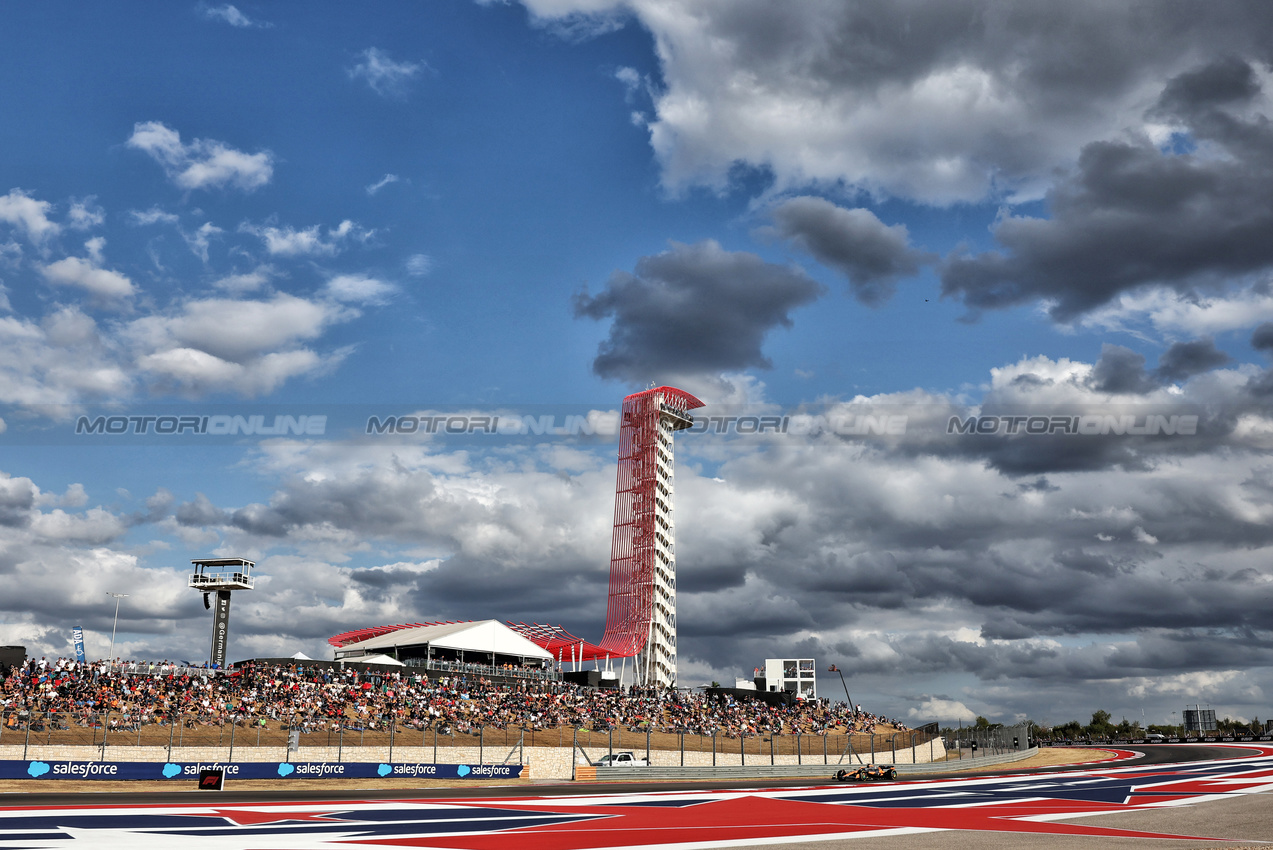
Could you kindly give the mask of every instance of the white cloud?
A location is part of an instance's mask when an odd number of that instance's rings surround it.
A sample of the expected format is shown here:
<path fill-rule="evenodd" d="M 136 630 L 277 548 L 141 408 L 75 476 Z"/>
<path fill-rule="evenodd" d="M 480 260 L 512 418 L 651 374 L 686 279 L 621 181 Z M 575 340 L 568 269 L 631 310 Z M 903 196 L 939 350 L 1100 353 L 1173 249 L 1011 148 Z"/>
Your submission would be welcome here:
<path fill-rule="evenodd" d="M 106 242 L 106 238 L 98 236 L 90 239 L 86 241 L 85 246 L 86 251 L 93 262 L 99 265 L 103 263 L 104 259 L 103 255 Z"/>
<path fill-rule="evenodd" d="M 409 275 L 417 277 L 427 276 L 431 271 L 434 265 L 431 257 L 427 254 L 419 253 L 409 257 L 406 263 L 406 269 Z"/>
<path fill-rule="evenodd" d="M 5 242 L 0 242 L 0 264 L 9 267 L 16 267 L 18 264 L 23 254 L 21 246 L 16 241 L 10 240 Z"/>
<path fill-rule="evenodd" d="M 50 284 L 78 287 L 102 300 L 117 300 L 132 296 L 135 292 L 135 288 L 129 278 L 118 272 L 102 268 L 97 264 L 100 260 L 100 244 L 95 251 L 93 246 L 89 247 L 90 252 L 98 255 L 92 259 L 69 257 L 41 267 L 40 271 Z"/>
<path fill-rule="evenodd" d="M 347 71 L 350 79 L 362 79 L 378 94 L 385 96 L 401 96 L 405 94 L 408 84 L 428 66 L 423 62 L 397 62 L 391 59 L 385 51 L 372 47 L 362 52 L 360 61 Z"/>
<path fill-rule="evenodd" d="M 368 195 L 375 195 L 383 188 L 391 184 L 399 182 L 400 178 L 396 174 L 386 173 L 383 178 L 375 183 L 366 186 L 366 191 Z"/>
<path fill-rule="evenodd" d="M 267 28 L 273 25 L 266 22 L 254 21 L 232 4 L 227 4 L 217 7 L 209 7 L 204 10 L 205 17 L 212 20 L 219 20 L 237 28 Z"/>
<path fill-rule="evenodd" d="M 32 244 L 39 245 L 60 232 L 60 227 L 47 217 L 53 206 L 49 202 L 35 200 L 19 188 L 14 188 L 6 195 L 0 197 L 0 221 L 14 226 Z"/>
<path fill-rule="evenodd" d="M 289 379 L 319 372 L 334 366 L 344 357 L 344 351 L 323 357 L 308 348 L 266 354 L 242 363 L 225 360 L 201 350 L 189 348 L 175 348 L 139 357 L 138 365 L 148 376 L 158 390 L 200 395 L 216 392 L 231 392 L 248 397 L 257 397 L 274 391 Z"/>
<path fill-rule="evenodd" d="M 182 232 L 183 237 L 191 251 L 205 263 L 208 263 L 208 252 L 211 239 L 225 232 L 210 222 L 205 222 L 193 233 Z"/>
<path fill-rule="evenodd" d="M 383 304 L 396 289 L 393 284 L 363 275 L 342 275 L 332 278 L 324 288 L 326 294 L 338 301 L 371 304 Z"/>
<path fill-rule="evenodd" d="M 938 717 L 942 723 L 959 721 L 968 722 L 975 721 L 977 714 L 970 709 L 962 701 L 935 697 L 930 697 L 925 699 L 916 706 L 907 709 L 907 717 L 913 719 L 931 720 Z"/>
<path fill-rule="evenodd" d="M 176 225 L 180 220 L 177 215 L 164 211 L 155 206 L 145 211 L 133 210 L 128 213 L 131 223 L 140 226 L 145 226 L 159 223 Z"/>
<path fill-rule="evenodd" d="M 367 230 L 349 220 L 344 220 L 335 228 L 329 228 L 325 231 L 318 225 L 299 230 L 289 226 L 257 225 L 246 222 L 240 225 L 239 230 L 257 236 L 264 242 L 267 252 L 276 256 L 336 256 L 349 241 L 368 242 L 375 234 L 375 230 Z"/>
<path fill-rule="evenodd" d="M 127 329 L 126 336 L 142 348 L 159 351 L 189 347 L 235 362 L 244 361 L 275 350 L 318 338 L 328 325 L 356 314 L 348 314 L 340 307 L 280 293 L 267 300 L 240 300 L 221 298 L 198 299 L 187 302 L 172 315 L 154 315 L 135 320 Z"/>
<path fill-rule="evenodd" d="M 214 281 L 212 285 L 216 288 L 234 294 L 243 294 L 259 290 L 267 285 L 275 274 L 274 268 L 266 263 L 249 272 L 227 275 Z"/>
<path fill-rule="evenodd" d="M 269 183 L 273 172 L 273 154 L 267 151 L 250 154 L 234 149 L 219 141 L 206 139 L 197 139 L 188 144 L 182 143 L 179 132 L 158 121 L 135 123 L 133 134 L 127 141 L 128 147 L 144 152 L 160 164 L 171 181 L 180 188 L 187 190 L 231 187 L 250 192 Z"/>
<path fill-rule="evenodd" d="M 1187 295 L 1165 288 L 1154 287 L 1130 294 L 1121 295 L 1116 300 L 1081 317 L 1076 324 L 1082 328 L 1136 333 L 1147 324 L 1161 334 L 1179 334 L 1198 337 L 1211 336 L 1229 331 L 1250 328 L 1267 321 L 1273 321 L 1273 295 L 1258 287 L 1222 294 L 1196 294 Z"/>
<path fill-rule="evenodd" d="M 0 402 L 25 405 L 64 404 L 107 397 L 119 401 L 133 397 L 140 388 L 155 393 L 176 392 L 190 397 L 221 391 L 252 397 L 270 393 L 290 379 L 321 374 L 339 364 L 351 349 L 322 350 L 314 346 L 330 326 L 357 318 L 359 311 L 340 302 L 329 292 L 313 301 L 282 293 L 263 299 L 206 298 L 183 301 L 169 309 L 121 322 L 99 326 L 93 318 L 73 307 L 62 308 L 38 322 L 11 316 L 0 316 Z M 364 282 L 341 291 L 365 304 L 385 294 L 375 283 Z"/>
<path fill-rule="evenodd" d="M 83 199 L 72 201 L 67 217 L 69 226 L 74 229 L 85 230 L 102 225 L 105 220 L 105 214 L 102 208 L 96 204 L 94 195 Z"/>
<path fill-rule="evenodd" d="M 11 305 L 7 293 L 7 289 L 1 281 L 0 284 L 0 311 L 11 311 Z"/>

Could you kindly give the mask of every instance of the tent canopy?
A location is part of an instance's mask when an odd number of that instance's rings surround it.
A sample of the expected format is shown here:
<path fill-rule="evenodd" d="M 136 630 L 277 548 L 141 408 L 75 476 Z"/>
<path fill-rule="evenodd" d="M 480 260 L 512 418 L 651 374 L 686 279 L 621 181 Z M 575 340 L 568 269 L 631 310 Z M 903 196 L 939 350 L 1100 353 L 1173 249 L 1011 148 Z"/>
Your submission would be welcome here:
<path fill-rule="evenodd" d="M 401 628 L 341 646 L 337 654 L 351 661 L 350 651 L 381 652 L 397 647 L 427 644 L 431 647 L 520 657 L 529 659 L 550 660 L 554 657 L 547 651 L 498 621 L 485 620 L 468 622 L 425 625 Z"/>

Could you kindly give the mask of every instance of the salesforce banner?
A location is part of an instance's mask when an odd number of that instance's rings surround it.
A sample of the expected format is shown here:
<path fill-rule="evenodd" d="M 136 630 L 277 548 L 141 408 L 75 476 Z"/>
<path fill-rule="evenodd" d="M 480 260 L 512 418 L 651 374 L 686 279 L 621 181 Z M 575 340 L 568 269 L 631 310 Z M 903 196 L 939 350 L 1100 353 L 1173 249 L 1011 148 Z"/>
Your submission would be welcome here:
<path fill-rule="evenodd" d="M 517 779 L 522 775 L 523 765 L 483 765 L 415 763 L 257 762 L 197 762 L 193 763 L 125 762 L 97 762 L 50 760 L 0 760 L 0 779 L 188 780 L 197 781 L 201 770 L 212 769 L 223 770 L 225 779 L 327 779 L 408 778 L 431 779 Z"/>

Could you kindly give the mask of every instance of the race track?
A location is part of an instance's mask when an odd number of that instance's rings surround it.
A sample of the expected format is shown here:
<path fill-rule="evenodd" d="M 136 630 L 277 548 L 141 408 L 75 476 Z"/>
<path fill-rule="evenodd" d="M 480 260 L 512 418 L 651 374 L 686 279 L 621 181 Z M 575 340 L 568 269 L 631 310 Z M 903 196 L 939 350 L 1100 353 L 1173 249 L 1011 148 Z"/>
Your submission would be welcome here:
<path fill-rule="evenodd" d="M 841 846 L 906 848 L 1140 846 L 1213 847 L 1226 841 L 1273 842 L 1273 747 L 1135 748 L 1145 756 L 1106 765 L 1040 773 L 911 780 L 885 784 L 730 788 L 604 792 L 597 786 L 573 786 L 563 795 L 506 796 L 510 789 L 484 789 L 495 796 L 448 792 L 447 796 L 348 800 L 263 794 L 251 801 L 208 792 L 146 802 L 114 796 L 110 803 L 78 797 L 56 802 L 9 794 L 0 801 L 0 848 L 258 848 L 359 848 L 392 847 L 447 848 L 548 848 L 552 850 L 628 847 L 726 847 L 783 844 L 827 848 Z M 1204 759 L 1166 764 L 1169 751 Z"/>

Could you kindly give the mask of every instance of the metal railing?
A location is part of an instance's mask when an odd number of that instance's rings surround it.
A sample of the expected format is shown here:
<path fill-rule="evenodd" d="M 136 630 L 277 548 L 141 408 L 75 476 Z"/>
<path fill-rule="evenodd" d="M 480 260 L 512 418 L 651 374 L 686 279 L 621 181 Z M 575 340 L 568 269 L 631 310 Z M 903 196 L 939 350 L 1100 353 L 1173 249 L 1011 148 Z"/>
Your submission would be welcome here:
<path fill-rule="evenodd" d="M 542 728 L 522 724 L 488 725 L 453 719 L 444 721 L 404 717 L 400 714 L 335 717 L 297 714 L 285 718 L 239 706 L 226 713 L 191 705 L 176 710 L 86 709 L 61 713 L 10 707 L 0 712 L 0 746 L 22 745 L 24 759 L 33 746 L 92 746 L 100 759 L 130 760 L 121 750 L 134 747 L 160 747 L 170 756 L 175 747 L 227 747 L 230 761 L 234 753 L 269 747 L 283 759 L 293 746 L 335 749 L 336 761 L 343 760 L 345 747 L 421 747 L 436 753 L 443 748 L 477 748 L 478 754 L 523 752 L 526 747 L 575 748 L 592 761 L 603 753 L 631 750 L 665 766 L 685 766 L 687 754 L 700 761 L 707 752 L 713 762 L 738 761 L 748 767 L 779 766 L 778 760 L 796 758 L 798 768 L 835 768 L 872 762 L 893 763 L 904 751 L 940 759 L 935 737 L 916 730 L 883 734 L 773 734 L 736 736 L 659 731 L 651 727 L 599 729 L 565 726 Z"/>
<path fill-rule="evenodd" d="M 562 677 L 559 671 L 552 667 L 546 668 L 533 668 L 513 666 L 488 665 L 439 659 L 409 658 L 402 663 L 407 667 L 474 675 L 525 679 L 539 681 L 560 681 Z M 358 662 L 359 658 L 344 658 L 348 662 Z"/>

